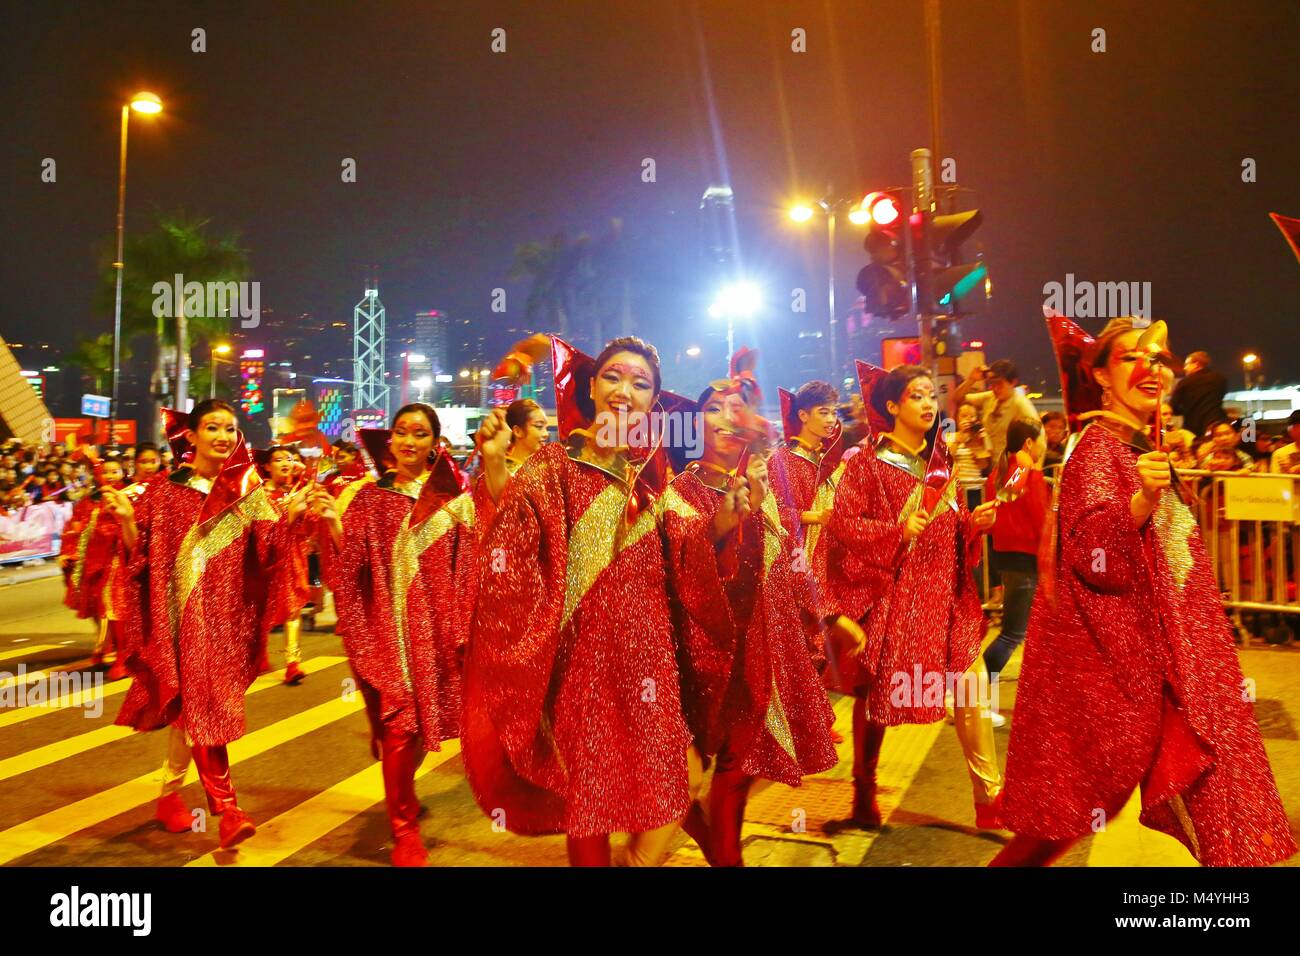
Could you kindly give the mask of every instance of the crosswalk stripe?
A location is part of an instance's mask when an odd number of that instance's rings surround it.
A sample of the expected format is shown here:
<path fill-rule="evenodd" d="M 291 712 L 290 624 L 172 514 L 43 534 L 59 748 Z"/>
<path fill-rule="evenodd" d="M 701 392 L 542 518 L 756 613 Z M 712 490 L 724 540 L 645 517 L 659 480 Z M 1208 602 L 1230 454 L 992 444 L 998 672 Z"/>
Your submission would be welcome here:
<path fill-rule="evenodd" d="M 73 691 L 61 695 L 54 700 L 37 705 L 28 704 L 0 714 L 0 728 L 6 727 L 67 708 L 74 707 L 90 706 L 96 701 L 125 693 L 131 683 L 130 677 L 86 689 Z"/>
<path fill-rule="evenodd" d="M 1106 822 L 1106 828 L 1095 835 L 1090 842 L 1086 866 L 1092 867 L 1190 867 L 1198 864 L 1181 842 L 1166 833 L 1148 828 L 1140 823 L 1139 816 L 1142 809 L 1140 791 L 1136 789 L 1119 814 Z"/>
<path fill-rule="evenodd" d="M 39 654 L 51 650 L 60 650 L 60 645 L 42 645 L 31 645 L 16 649 L 5 651 L 0 651 L 0 661 L 2 661 Z"/>
<path fill-rule="evenodd" d="M 0 866 L 157 799 L 159 792 L 160 771 L 154 770 L 119 785 L 53 810 L 0 832 Z M 232 766 L 363 710 L 361 695 L 352 693 L 349 699 L 337 698 L 259 729 L 228 745 L 229 761 Z M 192 764 L 184 780 L 187 785 L 198 779 Z M 160 761 L 165 739 L 158 736 Z"/>
<path fill-rule="evenodd" d="M 135 731 L 130 727 L 110 725 L 48 744 L 0 761 L 0 781 L 28 772 L 88 751 L 131 735 Z M 246 697 L 270 688 L 279 686 L 283 683 L 284 670 L 259 675 L 246 693 Z M 313 659 L 303 666 L 303 670 L 310 673 L 347 660 L 341 657 L 325 657 Z M 330 661 L 320 665 L 319 661 Z"/>
<path fill-rule="evenodd" d="M 52 701 L 39 705 L 29 705 L 0 714 L 0 728 L 42 716 L 65 708 L 87 706 L 95 701 L 124 693 L 130 688 L 131 678 L 124 679 L 103 684 L 102 690 L 74 691 L 64 694 Z M 301 666 L 308 675 L 338 664 L 346 662 L 347 657 L 324 655 L 306 660 Z M 282 680 L 282 671 L 273 672 Z M 261 675 L 267 679 L 273 675 Z"/>
<path fill-rule="evenodd" d="M 277 865 L 344 824 L 384 800 L 382 765 L 377 762 L 260 825 L 255 836 L 240 846 L 238 852 L 216 850 L 189 862 L 187 866 L 209 867 L 214 866 L 268 867 Z M 459 740 L 443 741 L 441 751 L 428 754 L 415 777 L 416 781 L 460 754 Z"/>

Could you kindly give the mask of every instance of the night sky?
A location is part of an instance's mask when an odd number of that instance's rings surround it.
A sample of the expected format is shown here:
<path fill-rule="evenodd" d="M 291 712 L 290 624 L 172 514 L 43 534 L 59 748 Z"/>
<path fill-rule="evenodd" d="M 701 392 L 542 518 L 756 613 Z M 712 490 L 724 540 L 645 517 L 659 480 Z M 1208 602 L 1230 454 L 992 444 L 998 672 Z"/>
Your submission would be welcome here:
<path fill-rule="evenodd" d="M 4 3 L 0 52 L 6 119 L 0 150 L 4 227 L 0 234 L 0 334 L 12 339 L 39 334 L 61 345 L 111 329 L 111 316 L 94 312 L 95 248 L 113 236 L 119 104 L 136 89 L 153 89 L 167 106 L 159 122 L 132 121 L 127 230 L 143 228 L 153 207 L 189 209 L 242 236 L 268 307 L 350 321 L 368 263 L 376 263 L 389 320 L 431 307 L 485 321 L 494 344 L 522 320 L 527 284 L 505 282 L 515 244 L 559 231 L 599 233 L 617 215 L 645 254 L 644 269 L 692 275 L 700 195 L 710 182 L 728 181 L 737 195 L 741 261 L 765 286 L 774 305 L 741 339 L 763 349 L 765 380 L 795 387 L 789 356 L 795 330 L 824 322 L 824 231 L 794 229 L 781 212 L 788 197 L 817 195 L 828 181 L 849 195 L 908 182 L 908 152 L 929 142 L 921 0 L 897 2 L 434 2 L 74 3 Z M 1237 385 L 1242 351 L 1259 350 L 1267 380 L 1300 381 L 1300 267 L 1266 213 L 1300 216 L 1300 29 L 1292 2 L 1060 3 L 1040 0 L 943 3 L 943 155 L 955 158 L 960 184 L 977 190 L 985 221 L 977 236 L 993 274 L 994 302 L 964 330 L 1019 363 L 1028 381 L 1051 369 L 1041 310 L 1046 281 L 1150 281 L 1155 316 L 1170 322 L 1176 352 L 1207 347 Z M 708 274 L 637 302 L 636 330 L 669 352 L 719 330 L 694 319 Z M 852 303 L 854 274 L 865 261 L 859 233 L 845 226 L 838 249 L 839 305 Z M 789 313 L 790 288 L 808 288 L 809 314 Z M 508 288 L 508 317 L 489 311 L 492 288 Z M 58 160 L 57 184 L 40 182 L 42 158 Z M 340 182 L 342 158 L 357 159 L 358 182 Z M 193 28 L 206 29 L 207 53 L 190 52 Z M 656 159 L 657 183 L 641 182 L 642 158 Z M 490 51 L 493 28 L 507 30 L 507 53 Z M 793 28 L 807 30 L 807 53 L 790 51 Z M 1257 161 L 1258 182 L 1242 183 L 1242 159 Z M 1092 53 L 1092 29 L 1105 28 L 1107 53 Z"/>

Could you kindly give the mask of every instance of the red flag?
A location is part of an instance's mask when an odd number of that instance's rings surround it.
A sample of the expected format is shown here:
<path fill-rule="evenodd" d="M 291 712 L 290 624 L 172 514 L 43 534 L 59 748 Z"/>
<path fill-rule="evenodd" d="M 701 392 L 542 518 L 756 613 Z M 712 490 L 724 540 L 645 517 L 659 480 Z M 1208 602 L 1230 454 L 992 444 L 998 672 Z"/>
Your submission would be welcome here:
<path fill-rule="evenodd" d="M 262 482 L 257 466 L 241 434 L 238 445 L 224 463 L 213 482 L 212 489 L 205 498 L 198 521 L 200 525 L 215 517 L 254 491 Z"/>
<path fill-rule="evenodd" d="M 1296 258 L 1300 262 L 1300 219 L 1285 217 L 1275 213 L 1269 213 L 1270 217 L 1281 231 Z"/>

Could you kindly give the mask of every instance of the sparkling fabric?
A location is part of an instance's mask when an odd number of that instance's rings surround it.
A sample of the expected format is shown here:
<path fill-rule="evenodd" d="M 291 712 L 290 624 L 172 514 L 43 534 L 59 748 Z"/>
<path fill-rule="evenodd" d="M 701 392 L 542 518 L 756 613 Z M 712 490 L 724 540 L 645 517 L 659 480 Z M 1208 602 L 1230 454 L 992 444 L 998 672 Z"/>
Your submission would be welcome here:
<path fill-rule="evenodd" d="M 1296 848 L 1267 759 L 1215 581 L 1196 524 L 1174 513 L 1185 507 L 1172 491 L 1164 492 L 1156 514 L 1137 530 L 1130 514 L 1130 499 L 1142 487 L 1136 467 L 1137 452 L 1099 423 L 1086 427 L 1061 476 L 1056 603 L 1040 591 L 1031 614 L 1008 754 L 1004 818 L 1014 831 L 1050 840 L 1090 834 L 1098 810 L 1113 819 L 1135 787 L 1142 786 L 1142 823 L 1178 838 L 1205 865 L 1265 865 L 1292 855 Z"/>
<path fill-rule="evenodd" d="M 273 628 L 297 617 L 310 598 L 312 591 L 309 581 L 307 557 L 319 530 L 319 520 L 308 510 L 291 526 L 287 537 L 288 545 L 284 558 L 279 564 L 270 591 L 270 603 L 267 616 L 268 624 Z M 279 514 L 284 515 L 288 493 L 267 483 L 267 496 Z"/>
<path fill-rule="evenodd" d="M 903 544 L 902 523 L 921 505 L 925 462 L 886 440 L 877 450 L 857 454 L 848 461 L 837 491 L 829 535 L 829 610 L 862 622 L 868 638 L 865 650 L 856 659 L 838 654 L 830 665 L 841 691 L 867 697 L 869 721 L 888 725 L 935 722 L 945 718 L 942 696 L 924 693 L 927 682 L 956 680 L 975 660 L 984 631 L 984 620 L 972 572 L 980 543 L 963 499 L 951 484 L 925 531 L 909 545 Z M 897 687 L 906 687 L 905 707 L 890 701 Z"/>
<path fill-rule="evenodd" d="M 261 486 L 201 527 L 196 524 L 206 495 L 184 481 L 191 473 L 186 468 L 167 480 L 153 482 L 135 504 L 138 539 L 127 563 L 123 620 L 127 666 L 135 678 L 115 722 L 142 730 L 161 729 L 180 717 L 196 746 L 220 745 L 239 738 L 245 733 L 244 694 L 255 677 L 267 604 L 267 584 L 287 546 L 287 529 Z"/>
<path fill-rule="evenodd" d="M 390 477 L 362 485 L 343 516 L 343 547 L 324 565 L 339 616 L 339 631 L 354 671 L 379 694 L 379 717 L 384 727 L 400 735 L 420 735 L 426 750 L 440 750 L 440 741 L 460 736 L 461 702 L 460 656 L 468 628 L 468 609 L 473 603 L 476 566 L 474 497 L 468 493 L 460 495 L 413 528 L 410 519 L 420 487 L 397 488 Z"/>
<path fill-rule="evenodd" d="M 828 731 L 834 717 L 810 655 L 801 620 L 791 536 L 781 524 L 776 497 L 767 495 L 762 514 L 751 516 L 739 538 L 736 571 L 725 585 L 725 603 L 715 597 L 722 584 L 711 559 L 712 544 L 707 533 L 719 506 L 722 490 L 707 486 L 692 472 L 675 478 L 667 494 L 679 497 L 706 521 L 682 522 L 683 508 L 665 514 L 673 608 L 683 648 L 683 692 L 700 748 L 712 756 L 727 748 L 743 774 L 797 786 L 803 776 L 829 769 L 838 759 Z"/>
<path fill-rule="evenodd" d="M 103 506 L 102 500 L 88 496 L 75 503 L 72 516 L 62 532 L 61 554 L 76 559 L 67 583 L 65 605 L 77 612 L 79 618 L 104 618 L 112 604 L 111 584 L 113 565 L 120 539 L 120 528 L 117 518 Z"/>
<path fill-rule="evenodd" d="M 503 809 L 508 830 L 526 834 L 566 832 L 573 838 L 651 830 L 684 817 L 689 806 L 687 749 L 692 737 L 683 716 L 675 634 L 669 614 L 661 520 L 666 494 L 625 526 L 626 487 L 610 474 L 569 457 L 564 446 L 553 444 L 534 454 L 509 482 L 483 540 L 483 570 L 465 670 L 465 731 L 462 742 L 467 774 L 479 805 L 489 814 Z"/>

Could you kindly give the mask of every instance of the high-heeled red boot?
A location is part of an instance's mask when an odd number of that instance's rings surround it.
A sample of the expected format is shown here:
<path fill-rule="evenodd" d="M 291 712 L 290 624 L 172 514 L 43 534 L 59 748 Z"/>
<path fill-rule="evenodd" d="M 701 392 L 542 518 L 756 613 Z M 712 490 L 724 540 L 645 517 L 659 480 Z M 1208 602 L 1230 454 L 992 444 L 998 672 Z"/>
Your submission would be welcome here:
<path fill-rule="evenodd" d="M 223 849 L 231 849 L 256 833 L 256 827 L 252 820 L 237 804 L 237 798 L 230 775 L 228 752 L 225 745 L 194 745 L 192 752 L 198 773 L 208 799 L 210 814 L 222 817 L 219 832 L 220 844 Z"/>
<path fill-rule="evenodd" d="M 394 866 L 424 866 L 427 859 L 427 852 L 421 839 L 418 820 L 420 807 L 414 784 L 415 774 L 424 757 L 423 745 L 419 736 L 396 732 L 390 727 L 385 727 L 382 745 L 382 768 L 386 806 L 395 842 L 392 858 Z"/>
<path fill-rule="evenodd" d="M 598 834 L 589 837 L 577 838 L 566 836 L 566 841 L 570 867 L 611 867 L 612 861 L 609 834 Z"/>
<path fill-rule="evenodd" d="M 883 819 L 877 800 L 877 769 L 886 726 L 867 720 L 867 701 L 861 697 L 854 700 L 852 727 L 855 759 L 853 772 L 854 790 L 854 804 L 851 822 L 866 829 L 877 829 L 882 825 Z"/>

